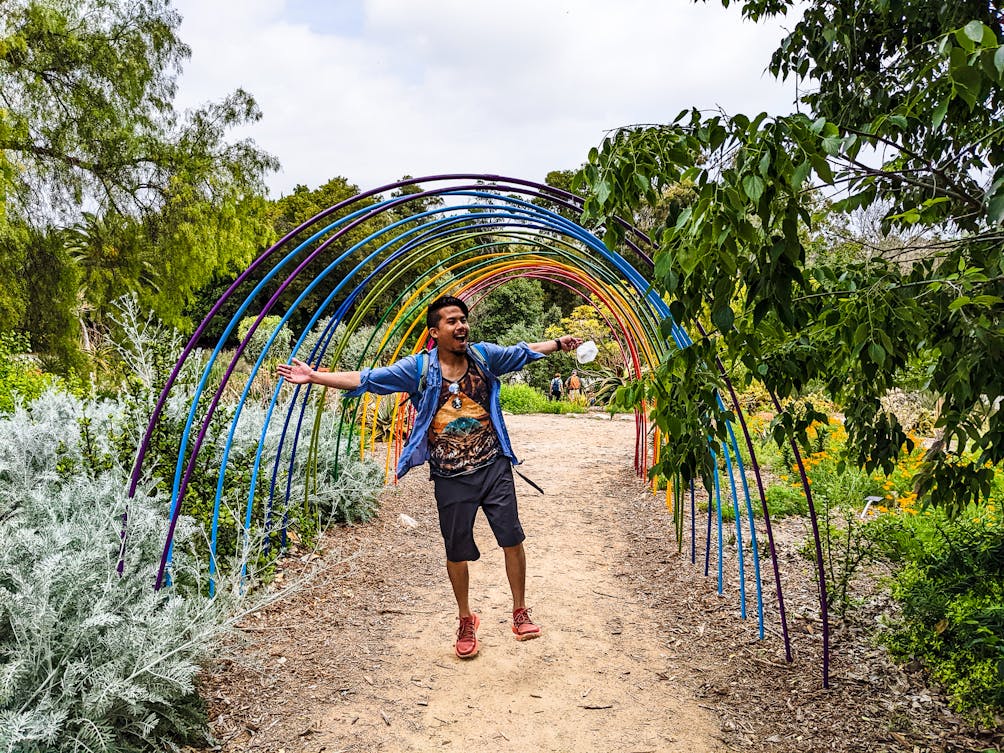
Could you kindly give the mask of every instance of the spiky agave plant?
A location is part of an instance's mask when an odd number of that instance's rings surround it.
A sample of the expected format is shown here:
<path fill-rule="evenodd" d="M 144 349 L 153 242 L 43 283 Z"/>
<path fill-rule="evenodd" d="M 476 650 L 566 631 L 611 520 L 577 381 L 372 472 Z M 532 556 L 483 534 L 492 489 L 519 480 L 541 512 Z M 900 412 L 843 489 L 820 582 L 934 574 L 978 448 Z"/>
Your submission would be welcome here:
<path fill-rule="evenodd" d="M 596 405 L 606 406 L 612 400 L 617 389 L 630 383 L 632 378 L 628 369 L 624 367 L 616 368 L 604 367 L 595 372 L 596 376 L 590 375 L 590 382 L 589 393 Z"/>

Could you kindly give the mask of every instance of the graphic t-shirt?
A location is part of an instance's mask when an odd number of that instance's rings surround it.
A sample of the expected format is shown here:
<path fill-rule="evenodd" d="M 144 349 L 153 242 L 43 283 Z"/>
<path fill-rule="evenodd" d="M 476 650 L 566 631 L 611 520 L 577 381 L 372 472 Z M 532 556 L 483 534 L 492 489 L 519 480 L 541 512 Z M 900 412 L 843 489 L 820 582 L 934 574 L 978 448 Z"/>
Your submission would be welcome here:
<path fill-rule="evenodd" d="M 469 359 L 467 372 L 456 382 L 450 382 L 444 379 L 439 398 L 439 408 L 433 419 L 429 430 L 430 466 L 432 475 L 440 477 L 456 476 L 472 472 L 490 464 L 499 456 L 501 449 L 489 415 L 490 389 L 488 383 Z"/>

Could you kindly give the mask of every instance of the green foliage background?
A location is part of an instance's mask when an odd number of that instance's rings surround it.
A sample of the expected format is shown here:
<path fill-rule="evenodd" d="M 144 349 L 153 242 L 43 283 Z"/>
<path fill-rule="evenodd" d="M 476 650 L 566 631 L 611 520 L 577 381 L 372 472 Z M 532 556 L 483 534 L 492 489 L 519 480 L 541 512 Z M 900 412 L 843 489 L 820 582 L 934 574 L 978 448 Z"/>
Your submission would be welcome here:
<path fill-rule="evenodd" d="M 886 641 L 893 653 L 905 659 L 920 658 L 953 698 L 956 708 L 974 713 L 988 724 L 995 711 L 1004 707 L 1004 515 L 976 507 L 952 521 L 936 518 L 925 525 L 908 521 L 899 535 L 891 539 L 890 554 L 904 564 L 895 577 L 893 593 L 903 607 L 902 617 L 893 623 Z"/>
<path fill-rule="evenodd" d="M 900 553 L 895 590 L 905 615 L 889 642 L 902 655 L 918 656 L 954 696 L 956 704 L 987 720 L 1000 708 L 1004 677 L 1001 655 L 1000 526 L 973 529 L 969 523 L 992 518 L 1004 453 L 1004 253 L 1000 241 L 1004 215 L 1004 31 L 998 5 L 972 0 L 957 2 L 859 0 L 835 5 L 825 0 L 722 0 L 751 21 L 790 16 L 789 30 L 768 62 L 770 74 L 800 83 L 797 112 L 779 116 L 685 110 L 667 124 L 619 128 L 593 149 L 573 185 L 588 192 L 584 216 L 606 229 L 606 243 L 615 248 L 622 239 L 615 214 L 645 225 L 655 248 L 655 284 L 668 301 L 673 320 L 693 334 L 695 345 L 673 352 L 649 378 L 619 388 L 615 401 L 626 407 L 657 400 L 653 418 L 668 440 L 655 473 L 708 480 L 715 470 L 706 435 L 722 438 L 723 417 L 713 403 L 726 375 L 738 377 L 740 388 L 755 383 L 785 406 L 772 425 L 778 445 L 797 439 L 806 447 L 809 428 L 823 417 L 813 391 L 840 407 L 847 433 L 840 457 L 816 471 L 823 517 L 831 579 L 845 588 L 855 567 L 878 554 L 878 542 L 859 529 L 849 503 L 881 474 L 894 481 L 909 461 L 909 495 L 936 511 L 912 523 L 917 543 Z M 922 453 L 887 401 L 899 388 L 921 389 L 937 404 L 933 444 Z M 857 233 L 852 227 L 864 220 L 871 228 Z"/>
<path fill-rule="evenodd" d="M 1004 460 L 1004 414 L 997 400 L 1004 392 L 998 361 L 1004 338 L 1004 262 L 998 237 L 1004 212 L 1004 136 L 999 128 L 1004 62 L 1000 19 L 986 3 L 931 4 L 922 0 L 888 3 L 857 0 L 839 12 L 821 0 L 797 6 L 802 17 L 771 58 L 773 74 L 813 80 L 794 115 L 775 116 L 683 111 L 671 124 L 620 129 L 592 151 L 577 183 L 590 189 L 585 215 L 607 228 L 609 244 L 617 244 L 620 230 L 608 217 L 651 211 L 657 284 L 670 301 L 673 318 L 696 335 L 702 325 L 705 363 L 721 357 L 728 370 L 737 365 L 781 399 L 799 395 L 817 382 L 844 411 L 849 435 L 848 460 L 869 470 L 891 470 L 907 440 L 903 426 L 881 404 L 881 397 L 902 383 L 919 353 L 926 364 L 924 386 L 943 400 L 937 424 L 945 452 L 930 453 L 917 480 L 922 497 L 956 512 L 987 494 L 993 473 L 983 465 Z M 878 211 L 882 231 L 912 232 L 917 242 L 883 247 L 861 244 L 855 255 L 820 253 L 830 242 L 818 217 L 821 211 Z M 707 474 L 711 465 L 703 438 L 692 421 L 678 421 L 693 401 L 685 398 L 660 404 L 670 431 L 670 451 L 662 459 L 666 473 Z M 679 380 L 681 395 L 703 396 L 719 377 L 712 370 L 674 367 L 682 352 L 662 366 L 656 381 Z M 797 11 L 788 0 L 750 0 L 736 4 L 753 20 Z M 796 434 L 804 428 L 808 414 L 790 424 Z M 827 194 L 843 196 L 829 207 Z M 969 460 L 962 450 L 978 449 Z"/>

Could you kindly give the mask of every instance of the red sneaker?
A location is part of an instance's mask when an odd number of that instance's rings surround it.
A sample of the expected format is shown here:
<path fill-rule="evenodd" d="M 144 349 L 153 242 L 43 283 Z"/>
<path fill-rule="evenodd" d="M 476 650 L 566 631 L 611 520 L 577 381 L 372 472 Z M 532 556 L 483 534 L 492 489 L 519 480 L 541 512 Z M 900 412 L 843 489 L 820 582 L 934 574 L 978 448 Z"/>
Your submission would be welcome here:
<path fill-rule="evenodd" d="M 475 613 L 468 617 L 461 617 L 455 645 L 456 655 L 462 659 L 467 659 L 472 658 L 477 655 L 479 648 L 476 632 L 480 624 L 480 620 Z"/>
<path fill-rule="evenodd" d="M 536 638 L 541 635 L 541 629 L 532 620 L 530 616 L 530 609 L 526 608 L 521 608 L 513 611 L 513 621 L 512 630 L 517 640 L 522 641 Z"/>

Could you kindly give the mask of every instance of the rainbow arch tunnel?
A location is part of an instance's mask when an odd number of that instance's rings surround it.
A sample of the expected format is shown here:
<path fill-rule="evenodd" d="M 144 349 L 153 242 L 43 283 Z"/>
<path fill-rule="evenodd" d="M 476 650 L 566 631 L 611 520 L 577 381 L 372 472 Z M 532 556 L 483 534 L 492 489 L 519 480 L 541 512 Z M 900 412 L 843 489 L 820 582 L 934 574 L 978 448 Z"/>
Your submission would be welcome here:
<path fill-rule="evenodd" d="M 490 291 L 517 277 L 537 279 L 565 287 L 599 312 L 631 373 L 637 378 L 675 349 L 691 344 L 690 335 L 672 321 L 668 305 L 650 285 L 653 268 L 647 236 L 621 220 L 627 236 L 620 253 L 611 250 L 592 232 L 566 217 L 581 215 L 582 198 L 540 183 L 492 175 L 453 174 L 407 179 L 358 194 L 331 207 L 289 232 L 250 264 L 217 301 L 189 340 L 158 398 L 139 449 L 130 484 L 130 497 L 136 493 L 152 437 L 181 373 L 211 325 L 223 330 L 209 358 L 200 353 L 201 375 L 192 395 L 176 461 L 170 505 L 170 520 L 157 578 L 158 589 L 169 576 L 173 538 L 189 485 L 225 392 L 233 393 L 238 363 L 267 316 L 280 315 L 241 389 L 219 461 L 210 544 L 210 592 L 215 588 L 217 532 L 222 494 L 235 431 L 254 382 L 288 322 L 316 290 L 328 292 L 295 337 L 292 354 L 318 368 L 336 361 L 365 315 L 382 311 L 378 337 L 370 338 L 358 367 L 376 365 L 425 347 L 424 311 L 430 301 L 446 293 L 465 299 L 473 310 Z M 766 620 L 777 619 L 788 661 L 792 661 L 781 581 L 766 498 L 749 431 L 734 390 L 727 380 L 728 392 L 717 400 L 736 414 L 735 426 L 728 426 L 729 441 L 711 447 L 721 470 L 707 496 L 707 515 L 698 514 L 694 484 L 672 495 L 676 538 L 682 550 L 688 527 L 691 562 L 697 565 L 702 548 L 705 576 L 715 567 L 718 593 L 723 594 L 726 580 L 737 586 L 741 618 L 748 618 L 748 602 L 754 599 L 759 637 L 764 638 Z M 272 391 L 255 457 L 243 516 L 244 546 L 256 515 L 268 526 L 282 526 L 280 511 L 290 503 L 289 479 L 298 453 L 316 454 L 320 410 L 307 422 L 312 386 L 296 387 L 288 400 L 280 382 Z M 356 436 L 361 451 L 373 450 L 377 404 L 362 399 L 340 414 L 339 438 Z M 648 427 L 644 408 L 636 414 L 634 467 L 643 477 L 664 440 Z M 823 684 L 828 687 L 829 636 L 822 554 L 810 491 L 803 471 L 802 478 L 814 529 L 823 631 Z M 405 404 L 395 404 L 391 412 L 396 440 L 387 444 L 386 469 L 390 475 L 409 416 Z M 223 346 L 249 311 L 257 314 L 236 350 L 224 356 Z M 760 536 L 766 535 L 773 613 L 767 616 Z M 278 448 L 266 449 L 265 435 L 270 423 L 283 422 Z M 734 533 L 735 554 L 726 554 L 723 541 Z M 288 467 L 286 489 L 277 488 L 281 467 Z M 723 523 L 723 504 L 732 507 L 734 523 Z M 267 503 L 260 504 L 259 484 L 269 484 Z M 762 515 L 762 532 L 754 524 L 754 503 Z M 284 301 L 299 289 L 292 304 Z"/>

